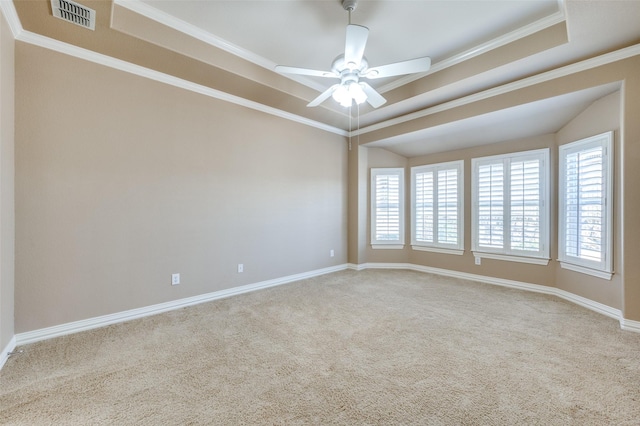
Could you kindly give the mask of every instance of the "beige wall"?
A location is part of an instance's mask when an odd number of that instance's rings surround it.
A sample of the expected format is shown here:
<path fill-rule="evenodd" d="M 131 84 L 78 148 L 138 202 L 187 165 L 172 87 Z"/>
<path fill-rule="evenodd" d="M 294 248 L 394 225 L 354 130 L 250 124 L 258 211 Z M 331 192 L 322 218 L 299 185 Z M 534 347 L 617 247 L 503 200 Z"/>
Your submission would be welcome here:
<path fill-rule="evenodd" d="M 18 42 L 16 48 L 16 211 L 16 333 L 23 332 L 346 263 L 347 259 L 347 144 L 343 137 L 33 46 Z M 181 273 L 182 284 L 170 286 L 171 273 Z M 237 273 L 237 263 L 244 263 L 244 274 Z"/>
<path fill-rule="evenodd" d="M 615 81 L 624 81 L 618 104 L 616 151 L 616 236 L 616 278 L 606 282 L 559 270 L 554 260 L 546 267 L 483 259 L 483 265 L 474 265 L 470 250 L 470 213 L 465 208 L 465 256 L 451 256 L 410 250 L 372 250 L 369 245 L 369 168 L 411 166 L 465 158 L 465 205 L 470 206 L 470 158 L 549 146 L 555 163 L 557 144 L 565 143 L 592 129 L 610 129 L 616 97 L 608 98 L 588 109 L 558 133 L 407 160 L 383 150 L 354 145 L 349 151 L 345 139 L 339 136 L 22 43 L 16 43 L 16 211 L 15 328 L 13 322 L 13 136 L 13 97 L 13 39 L 2 21 L 0 53 L 2 203 L 1 207 L 0 336 L 4 345 L 14 334 L 159 303 L 350 262 L 355 264 L 405 262 L 558 287 L 622 310 L 626 319 L 640 320 L 640 251 L 640 228 L 634 224 L 640 204 L 640 120 L 640 59 L 633 58 L 544 83 L 361 137 L 364 143 L 391 132 L 411 130 Z M 183 275 L 180 286 L 169 286 L 171 272 Z M 552 205 L 552 235 L 556 234 L 556 205 Z M 236 272 L 238 262 L 246 265 L 243 275 Z M 552 246 L 552 259 L 558 251 Z"/>
<path fill-rule="evenodd" d="M 15 44 L 11 30 L 0 12 L 0 350 L 6 348 L 14 334 L 14 191 L 14 48 Z"/>
<path fill-rule="evenodd" d="M 509 262 L 483 258 L 481 265 L 475 265 L 471 247 L 471 159 L 481 157 L 544 148 L 554 149 L 554 135 L 542 135 L 529 138 L 481 146 L 410 159 L 409 163 L 411 167 L 420 165 L 433 164 L 457 160 L 464 160 L 464 243 L 465 251 L 463 255 L 452 255 L 429 252 L 410 250 L 409 257 L 410 263 L 426 266 L 446 269 L 468 273 L 519 281 L 543 285 L 553 285 L 553 269 L 546 266 Z"/>
<path fill-rule="evenodd" d="M 367 154 L 366 187 L 368 188 L 366 201 L 367 211 L 367 224 L 365 228 L 366 242 L 364 254 L 366 262 L 381 263 L 405 263 L 408 261 L 409 233 L 408 235 L 409 227 L 405 225 L 405 249 L 373 249 L 371 243 L 371 194 L 370 190 L 371 182 L 371 168 L 385 167 L 400 168 L 406 168 L 408 163 L 408 158 L 404 157 L 380 148 L 369 148 Z M 405 193 L 408 194 L 410 174 L 405 170 Z M 409 224 L 409 210 L 405 206 L 405 224 Z M 408 196 L 405 196 L 405 201 L 409 201 Z"/>
<path fill-rule="evenodd" d="M 640 254 L 640 227 L 636 224 L 637 213 L 640 209 L 640 127 L 640 83 L 640 57 L 636 56 L 531 86 L 492 98 L 442 112 L 360 136 L 362 145 L 395 135 L 480 114 L 605 84 L 621 82 L 621 90 L 592 104 L 555 134 L 551 134 L 515 141 L 409 159 L 409 167 L 424 164 L 430 164 L 459 159 L 465 159 L 465 255 L 456 256 L 409 250 L 408 261 L 415 264 L 556 287 L 620 310 L 626 320 L 640 321 Z M 470 158 L 544 147 L 550 148 L 551 161 L 554 166 L 551 178 L 551 261 L 547 267 L 486 259 L 482 259 L 482 265 L 474 265 L 470 249 Z M 557 194 L 557 145 L 607 131 L 616 130 L 615 163 L 615 194 L 614 253 L 615 275 L 611 281 L 562 270 L 557 262 Z M 379 261 L 370 256 L 363 259 L 361 263 Z M 396 162 L 388 161 L 386 167 L 396 167 Z"/>
<path fill-rule="evenodd" d="M 349 145 L 349 173 L 348 177 L 349 181 L 348 185 L 349 189 L 348 214 L 348 262 L 351 264 L 360 264 L 365 262 L 366 257 L 367 233 L 366 228 L 368 224 L 367 218 L 368 206 L 367 208 L 368 186 L 367 180 L 368 172 L 368 149 L 351 143 Z"/>
<path fill-rule="evenodd" d="M 620 92 L 616 92 L 595 102 L 561 129 L 556 135 L 556 140 L 558 146 L 603 133 L 607 131 L 614 131 L 615 138 L 614 143 L 614 241 L 614 274 L 611 281 L 605 280 L 564 269 L 557 265 L 555 282 L 557 287 L 562 289 L 622 310 L 622 275 L 623 271 L 621 267 L 622 238 L 621 205 L 622 198 L 621 185 L 621 146 L 620 141 L 621 99 Z"/>
<path fill-rule="evenodd" d="M 638 213 L 640 209 L 640 126 L 640 87 L 640 57 L 635 57 L 631 63 L 631 71 L 625 76 L 622 94 L 622 109 L 620 153 L 621 192 L 622 228 L 621 232 L 623 237 L 622 246 L 622 259 L 620 264 L 623 280 L 623 313 L 624 317 L 631 320 L 640 321 L 640 246 L 640 227 L 638 223 Z"/>

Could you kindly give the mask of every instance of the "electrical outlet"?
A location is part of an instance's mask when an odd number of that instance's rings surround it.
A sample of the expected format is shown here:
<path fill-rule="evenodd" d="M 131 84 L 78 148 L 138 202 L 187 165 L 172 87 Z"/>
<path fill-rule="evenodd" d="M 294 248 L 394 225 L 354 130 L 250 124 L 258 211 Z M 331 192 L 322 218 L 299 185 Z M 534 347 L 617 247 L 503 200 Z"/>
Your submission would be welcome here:
<path fill-rule="evenodd" d="M 477 256 L 475 256 L 475 265 L 481 265 L 481 257 Z"/>
<path fill-rule="evenodd" d="M 238 264 L 237 268 L 237 272 L 240 273 L 242 273 L 244 269 L 244 268 L 243 264 Z"/>
<path fill-rule="evenodd" d="M 330 251 L 330 257 L 334 257 L 334 253 L 335 254 L 333 249 L 331 250 Z"/>
<path fill-rule="evenodd" d="M 176 285 L 180 284 L 180 274 L 178 273 L 173 273 L 171 277 L 171 283 L 172 285 Z"/>

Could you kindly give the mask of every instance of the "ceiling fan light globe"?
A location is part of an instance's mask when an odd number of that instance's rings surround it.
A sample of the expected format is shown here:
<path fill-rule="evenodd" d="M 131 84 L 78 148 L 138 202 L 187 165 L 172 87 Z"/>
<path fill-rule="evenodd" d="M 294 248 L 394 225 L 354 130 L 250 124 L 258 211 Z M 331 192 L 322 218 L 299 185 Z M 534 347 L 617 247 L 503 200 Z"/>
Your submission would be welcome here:
<path fill-rule="evenodd" d="M 333 99 L 337 102 L 341 104 L 342 104 L 348 100 L 350 105 L 351 98 L 347 88 L 343 85 L 339 85 L 336 89 L 332 94 Z"/>
<path fill-rule="evenodd" d="M 367 100 L 367 96 L 363 89 L 361 85 L 356 83 L 354 83 L 349 86 L 349 94 L 354 101 L 358 104 L 362 104 L 363 103 Z"/>
<path fill-rule="evenodd" d="M 344 85 L 339 85 L 334 92 L 333 91 L 332 97 L 338 102 L 342 101 L 344 98 L 348 97 L 348 91 Z"/>

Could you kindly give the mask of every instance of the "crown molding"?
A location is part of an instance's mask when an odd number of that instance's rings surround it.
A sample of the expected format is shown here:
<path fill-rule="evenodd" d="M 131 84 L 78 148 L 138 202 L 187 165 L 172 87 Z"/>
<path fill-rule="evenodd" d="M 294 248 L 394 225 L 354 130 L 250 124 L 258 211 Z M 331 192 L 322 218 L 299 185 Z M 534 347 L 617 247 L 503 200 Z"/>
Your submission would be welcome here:
<path fill-rule="evenodd" d="M 608 53 L 536 75 L 520 80 L 460 98 L 393 119 L 381 122 L 350 132 L 349 137 L 365 134 L 448 110 L 504 94 L 563 77 L 640 55 L 640 43 L 632 46 Z"/>
<path fill-rule="evenodd" d="M 355 130 L 348 131 L 271 107 L 182 79 L 85 49 L 28 31 L 24 31 L 12 1 L 0 1 L 0 9 L 7 20 L 15 39 L 21 41 L 147 78 L 217 99 L 232 103 L 342 136 L 352 137 L 368 133 L 490 98 L 562 77 L 640 55 L 640 44 L 635 45 L 513 82 L 447 102 L 406 115 Z M 507 35 L 502 42 L 506 43 L 507 38 L 514 40 L 528 32 L 534 32 L 558 22 L 564 18 L 564 6 L 561 11 L 549 17 Z M 161 15 L 167 15 L 137 0 L 113 0 L 119 5 L 139 13 L 156 20 L 161 19 Z M 201 32 L 220 42 L 217 47 L 239 55 L 241 49 L 206 32 Z M 468 56 L 464 59 L 461 57 L 455 60 L 461 61 L 467 59 L 475 53 L 468 51 L 463 54 Z M 498 47 L 498 38 L 493 43 L 493 48 Z M 151 10 L 155 11 L 157 16 L 149 15 Z M 481 50 L 472 49 L 477 55 Z M 491 50 L 489 45 L 482 48 Z M 240 49 L 237 54 L 233 49 Z M 562 6 L 565 1 L 559 0 Z M 434 68 L 441 66 L 439 62 Z M 255 55 L 254 59 L 261 58 Z"/>
<path fill-rule="evenodd" d="M 214 89 L 190 82 L 186 80 L 137 65 L 54 39 L 24 30 L 22 26 L 13 1 L 0 0 L 0 11 L 7 21 L 15 40 L 27 43 L 115 69 L 187 90 L 220 100 L 228 102 L 262 112 L 305 125 L 342 136 L 348 136 L 348 131 L 275 108 L 271 107 Z M 125 0 L 113 0 L 119 4 L 125 3 Z M 129 1 L 131 3 L 144 4 L 138 1 Z"/>
<path fill-rule="evenodd" d="M 263 57 L 251 52 L 186 22 L 170 15 L 139 0 L 113 0 L 113 4 L 120 6 L 161 24 L 218 48 L 233 54 L 234 55 L 268 69 L 274 69 L 275 64 Z"/>
<path fill-rule="evenodd" d="M 274 72 L 277 64 L 265 58 L 202 29 L 177 18 L 153 7 L 139 0 L 113 0 L 114 4 L 138 14 L 214 47 L 218 48 L 234 55 L 242 59 Z M 289 78 L 315 90 L 322 91 L 326 90 L 325 86 L 313 80 L 300 76 L 295 76 L 285 75 Z"/>
<path fill-rule="evenodd" d="M 4 1 L 0 0 L 0 10 L 5 18 L 15 39 L 23 32 L 23 29 L 15 8 L 13 1 Z"/>
<path fill-rule="evenodd" d="M 558 0 L 559 6 L 559 11 L 553 14 L 486 42 L 445 59 L 434 64 L 429 71 L 424 73 L 414 74 L 397 79 L 375 90 L 384 93 L 402 86 L 431 74 L 445 69 L 536 33 L 566 20 L 564 0 Z M 179 19 L 155 8 L 139 0 L 114 0 L 114 4 L 122 7 L 203 42 L 228 52 L 245 60 L 273 71 L 277 64 L 263 57 Z M 286 75 L 286 77 L 316 90 L 322 91 L 326 90 L 326 86 L 304 77 L 292 75 Z"/>
<path fill-rule="evenodd" d="M 382 93 L 395 89 L 429 75 L 443 70 L 468 60 L 536 33 L 566 20 L 563 6 L 559 11 L 553 14 L 484 43 L 443 60 L 436 63 L 425 73 L 414 74 L 400 78 L 380 87 L 378 91 Z M 564 3 L 563 0 L 558 1 Z"/>
<path fill-rule="evenodd" d="M 21 31 L 16 40 L 44 48 L 98 64 L 180 88 L 265 113 L 342 136 L 348 136 L 348 131 L 313 120 L 275 108 L 237 96 L 176 77 L 102 54 L 67 43 L 27 31 Z"/>

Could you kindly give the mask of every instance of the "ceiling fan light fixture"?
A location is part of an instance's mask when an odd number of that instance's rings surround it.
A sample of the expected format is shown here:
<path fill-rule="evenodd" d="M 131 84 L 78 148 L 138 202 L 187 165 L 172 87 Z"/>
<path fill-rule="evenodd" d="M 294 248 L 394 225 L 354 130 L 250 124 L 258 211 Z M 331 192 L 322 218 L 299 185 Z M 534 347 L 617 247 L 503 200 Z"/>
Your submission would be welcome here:
<path fill-rule="evenodd" d="M 340 79 L 340 83 L 335 84 L 324 91 L 308 104 L 309 107 L 314 107 L 319 105 L 330 97 L 344 107 L 350 107 L 354 101 L 358 104 L 368 102 L 374 109 L 386 104 L 385 98 L 366 82 L 361 82 L 360 79 L 373 79 L 425 72 L 430 68 L 431 61 L 429 57 L 423 57 L 405 61 L 388 64 L 369 69 L 369 65 L 364 53 L 369 33 L 369 29 L 366 26 L 351 24 L 351 12 L 356 8 L 358 0 L 341 0 L 344 9 L 349 12 L 349 23 L 346 29 L 345 47 L 344 53 L 335 58 L 332 64 L 331 71 L 324 71 L 279 65 L 275 67 L 277 72 L 309 76 Z"/>
<path fill-rule="evenodd" d="M 341 105 L 345 107 L 349 107 L 352 103 L 352 99 L 349 91 L 346 86 L 341 84 L 333 91 L 332 95 L 333 99 Z"/>
<path fill-rule="evenodd" d="M 351 106 L 354 101 L 358 104 L 362 104 L 367 100 L 367 96 L 362 87 L 359 83 L 353 82 L 349 82 L 345 84 L 341 84 L 337 87 L 335 89 L 332 94 L 333 99 L 337 102 L 343 107 L 347 107 Z"/>
<path fill-rule="evenodd" d="M 367 100 L 367 96 L 364 91 L 360 84 L 356 83 L 353 83 L 349 85 L 349 93 L 351 97 L 357 104 L 361 104 L 365 102 Z"/>

